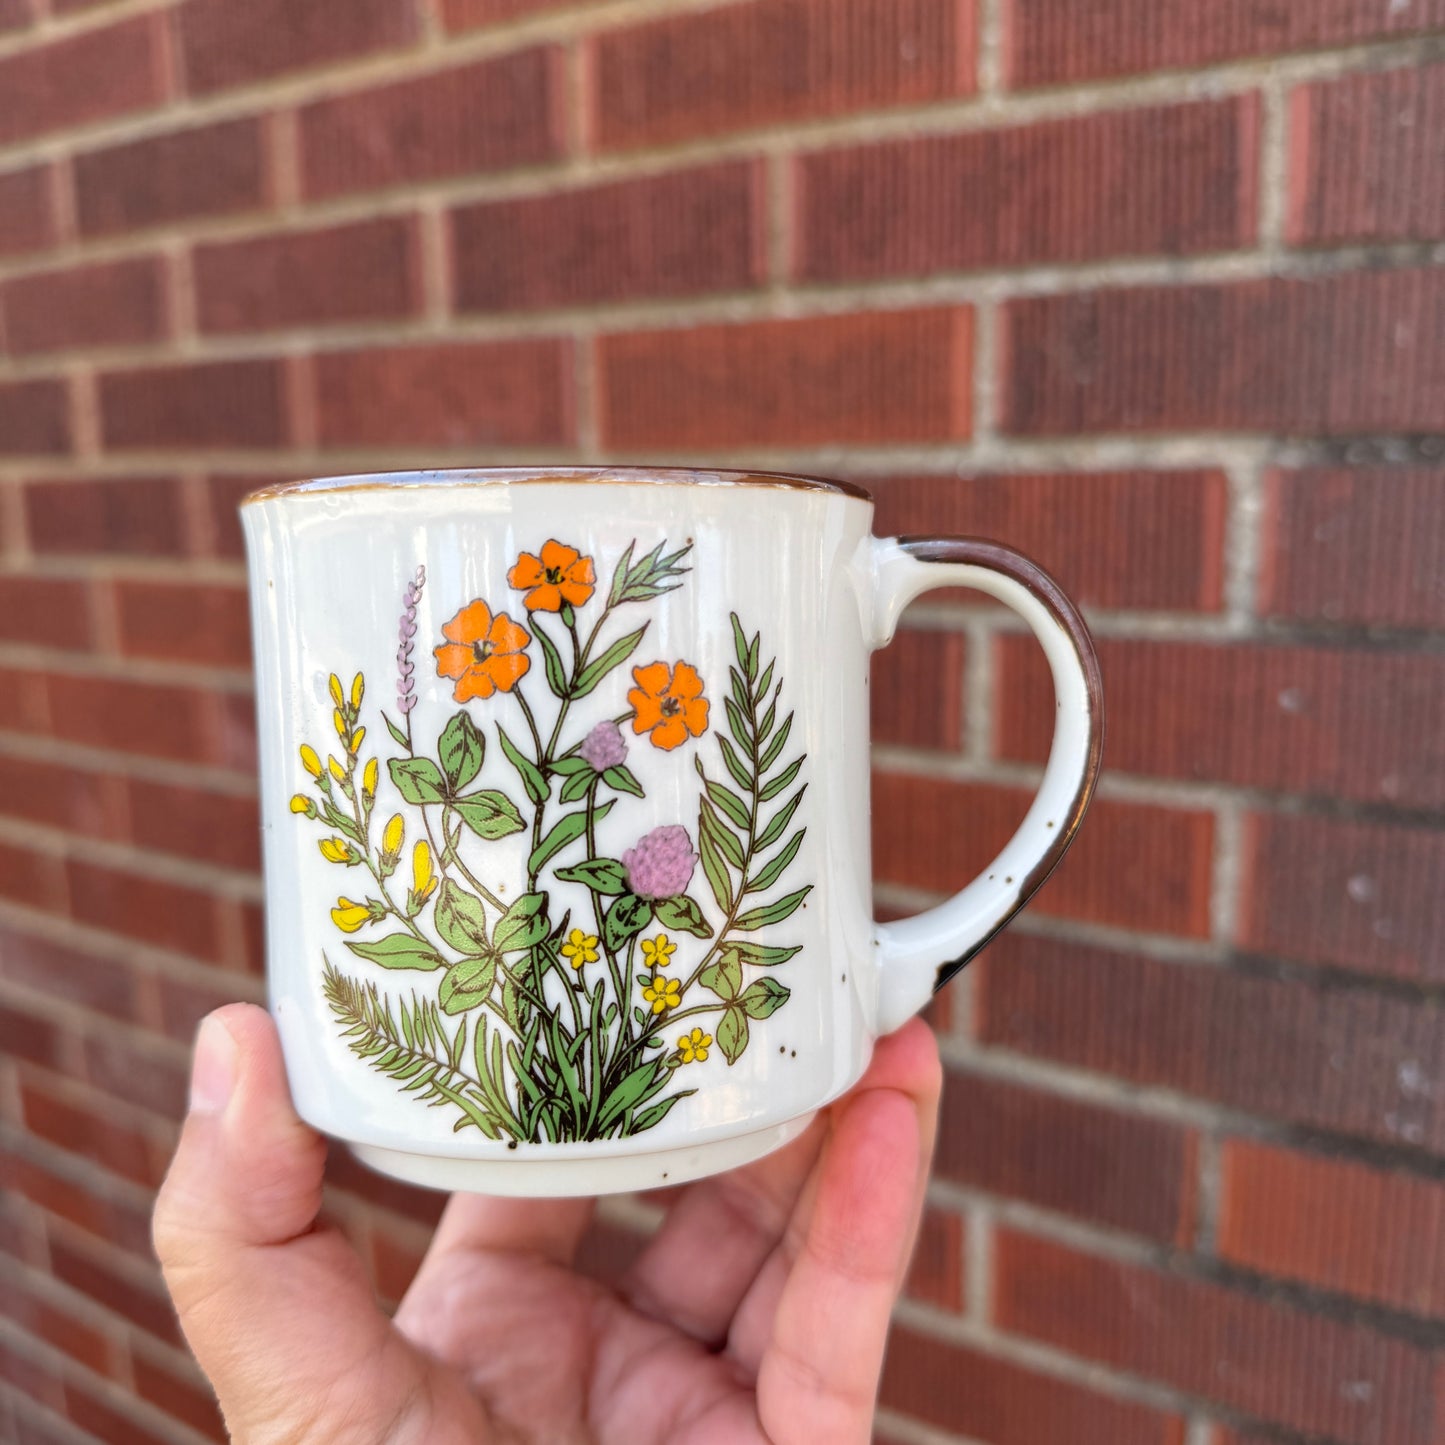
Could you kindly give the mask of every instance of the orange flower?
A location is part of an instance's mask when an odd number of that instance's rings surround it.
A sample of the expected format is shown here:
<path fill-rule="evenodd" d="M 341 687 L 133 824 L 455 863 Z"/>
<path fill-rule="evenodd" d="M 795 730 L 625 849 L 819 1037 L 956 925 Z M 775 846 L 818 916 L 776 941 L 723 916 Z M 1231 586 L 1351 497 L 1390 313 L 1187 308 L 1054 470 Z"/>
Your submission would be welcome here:
<path fill-rule="evenodd" d="M 464 702 L 475 697 L 489 698 L 495 690 L 510 691 L 531 666 L 524 650 L 532 639 L 526 631 L 505 614 L 493 615 L 484 601 L 477 599 L 461 609 L 441 630 L 449 643 L 433 648 L 439 675 L 455 681 L 454 700 Z"/>
<path fill-rule="evenodd" d="M 699 737 L 707 727 L 709 704 L 703 693 L 703 682 L 690 664 L 680 661 L 670 668 L 665 662 L 659 661 L 644 667 L 635 667 L 632 673 L 637 686 L 629 691 L 627 697 L 634 710 L 632 725 L 635 733 L 649 732 L 653 746 L 670 751 L 685 742 L 689 734 Z"/>
<path fill-rule="evenodd" d="M 565 602 L 575 607 L 583 606 L 593 594 L 596 579 L 593 560 L 580 554 L 576 549 L 550 539 L 542 546 L 540 558 L 528 552 L 521 553 L 516 564 L 508 573 L 508 583 L 514 590 L 528 590 L 523 603 L 529 611 L 559 612 Z"/>

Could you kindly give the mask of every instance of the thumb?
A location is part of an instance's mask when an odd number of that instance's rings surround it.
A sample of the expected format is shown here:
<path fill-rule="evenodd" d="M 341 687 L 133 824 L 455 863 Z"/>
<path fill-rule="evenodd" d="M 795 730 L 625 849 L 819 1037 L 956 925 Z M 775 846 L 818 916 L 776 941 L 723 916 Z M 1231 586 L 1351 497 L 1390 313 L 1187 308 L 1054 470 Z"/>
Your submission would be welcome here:
<path fill-rule="evenodd" d="M 214 1385 L 234 1440 L 348 1438 L 379 1412 L 394 1422 L 426 1398 L 426 1366 L 392 1328 L 376 1303 L 360 1260 L 337 1230 L 318 1226 L 325 1152 L 323 1138 L 301 1121 L 291 1105 L 275 1025 L 263 1009 L 238 1003 L 206 1017 L 197 1035 L 189 1111 L 172 1165 L 159 1194 L 153 1224 L 155 1246 L 187 1340 Z M 328 1398 L 338 1416 L 328 1424 Z"/>

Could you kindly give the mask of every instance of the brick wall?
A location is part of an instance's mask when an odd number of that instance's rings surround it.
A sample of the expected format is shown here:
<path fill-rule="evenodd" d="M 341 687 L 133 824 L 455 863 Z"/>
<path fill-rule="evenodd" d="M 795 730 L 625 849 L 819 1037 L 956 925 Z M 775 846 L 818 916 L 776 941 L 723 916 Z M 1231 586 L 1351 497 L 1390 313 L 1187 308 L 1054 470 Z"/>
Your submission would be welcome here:
<path fill-rule="evenodd" d="M 1024 919 L 955 985 L 937 1013 L 950 1074 L 931 1210 L 887 1365 L 879 1439 L 898 1445 L 1439 1445 L 1445 1430 L 1445 320 L 1445 4 L 1432 0 L 249 0 L 0 0 L 0 1367 L 0 1437 L 22 1441 L 184 1442 L 220 1436 L 214 1408 L 184 1353 L 149 1257 L 146 1211 L 173 1139 L 195 1020 L 223 999 L 262 996 L 253 737 L 236 498 L 268 478 L 398 464 L 547 459 L 698 459 L 849 474 L 876 488 L 882 530 L 992 533 L 1036 554 L 1089 608 L 1112 696 L 1109 770 L 1078 848 Z M 902 912 L 950 888 L 1011 830 L 1039 776 L 1049 709 L 1041 662 L 1011 619 L 965 595 L 934 594 L 879 662 L 875 810 L 880 907 Z M 438 1203 L 336 1159 L 331 1204 L 393 1298 L 403 1288 Z M 615 1267 L 649 1217 L 641 1202 L 611 1208 L 589 1258 Z"/>

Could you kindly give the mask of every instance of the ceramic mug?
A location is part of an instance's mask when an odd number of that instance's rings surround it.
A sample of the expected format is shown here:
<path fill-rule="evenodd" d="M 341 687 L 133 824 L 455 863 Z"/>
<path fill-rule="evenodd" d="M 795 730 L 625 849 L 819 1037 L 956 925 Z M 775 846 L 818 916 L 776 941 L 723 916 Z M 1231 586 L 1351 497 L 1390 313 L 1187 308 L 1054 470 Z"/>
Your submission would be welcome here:
<path fill-rule="evenodd" d="M 657 1187 L 736 1167 L 785 1143 L 864 1073 L 875 1038 L 904 1022 L 1018 910 L 1063 855 L 1081 820 L 1099 771 L 1103 719 L 1097 665 L 1085 625 L 1054 583 L 1020 556 L 988 541 L 873 538 L 868 494 L 840 483 L 779 475 L 623 468 L 398 473 L 311 481 L 257 492 L 244 503 L 257 674 L 270 997 L 299 1114 L 381 1171 L 423 1185 L 503 1194 L 562 1195 Z M 1056 686 L 1055 738 L 1039 792 L 1018 832 L 984 873 L 947 902 L 901 922 L 875 924 L 870 905 L 868 684 L 870 651 L 887 643 L 908 600 L 936 586 L 977 588 L 1015 610 L 1043 645 Z"/>

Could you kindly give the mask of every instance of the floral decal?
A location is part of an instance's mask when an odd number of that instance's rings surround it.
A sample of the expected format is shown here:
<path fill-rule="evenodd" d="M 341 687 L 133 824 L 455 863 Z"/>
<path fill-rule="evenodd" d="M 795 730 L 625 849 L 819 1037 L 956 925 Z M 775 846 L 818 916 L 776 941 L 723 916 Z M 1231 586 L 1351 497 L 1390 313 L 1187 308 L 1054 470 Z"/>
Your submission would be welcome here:
<path fill-rule="evenodd" d="M 505 577 L 527 608 L 526 628 L 483 598 L 470 599 L 441 624 L 435 671 L 460 705 L 430 747 L 413 733 L 417 705 L 428 695 L 414 663 L 428 576 L 420 566 L 401 593 L 394 716 L 378 715 L 396 750 L 368 757 L 365 677 L 329 679 L 334 753 L 303 744 L 291 812 L 319 827 L 319 855 L 354 880 L 329 911 L 341 943 L 365 971 L 350 974 L 323 957 L 322 987 L 342 1035 L 358 1057 L 417 1099 L 453 1110 L 456 1126 L 515 1144 L 627 1137 L 649 1129 L 748 1048 L 751 1031 L 791 997 L 778 975 L 800 947 L 769 941 L 812 891 L 783 884 L 806 833 L 790 827 L 808 784 L 798 781 L 806 755 L 787 753 L 793 714 L 782 712 L 783 681 L 733 615 L 731 661 L 715 665 L 726 702 L 726 735 L 712 734 L 704 674 L 694 662 L 665 657 L 634 663 L 650 624 L 627 630 L 617 621 L 685 584 L 689 546 L 636 556 L 632 543 L 615 562 L 606 596 L 599 595 L 595 562 L 579 549 L 549 538 L 536 553 L 523 551 Z M 623 821 L 646 790 L 628 767 L 628 726 L 664 754 L 691 753 L 667 764 L 696 779 L 696 814 L 633 831 Z M 410 988 L 384 991 L 387 972 L 406 975 Z M 512 838 L 504 865 L 490 845 Z"/>

